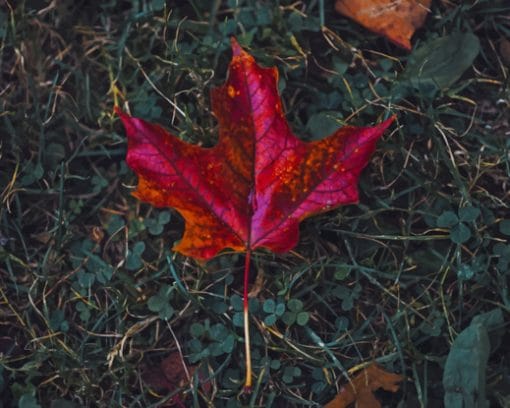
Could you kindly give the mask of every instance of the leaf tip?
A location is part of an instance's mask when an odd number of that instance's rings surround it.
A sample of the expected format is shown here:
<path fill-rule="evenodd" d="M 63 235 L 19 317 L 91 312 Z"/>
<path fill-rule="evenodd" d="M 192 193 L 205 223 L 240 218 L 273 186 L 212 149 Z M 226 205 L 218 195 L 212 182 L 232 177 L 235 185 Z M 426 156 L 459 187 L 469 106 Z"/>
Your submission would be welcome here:
<path fill-rule="evenodd" d="M 382 131 L 384 131 L 397 119 L 397 115 L 395 114 L 394 114 L 382 122 L 378 125 Z"/>
<path fill-rule="evenodd" d="M 114 113 L 121 119 L 125 126 L 126 126 L 126 122 L 127 120 L 130 116 L 125 112 L 117 105 L 115 105 L 113 109 L 114 109 Z"/>
<path fill-rule="evenodd" d="M 133 122 L 133 119 L 137 120 L 136 119 L 131 117 L 130 115 L 125 112 L 118 106 L 114 106 L 114 111 L 116 115 L 118 115 L 122 122 L 126 131 L 126 134 L 128 138 L 133 134 L 135 130 L 135 126 Z M 128 158 L 129 156 L 129 151 L 128 153 Z"/>
<path fill-rule="evenodd" d="M 236 56 L 241 56 L 244 51 L 240 45 L 235 37 L 231 37 L 230 42 L 231 40 L 231 44 L 233 55 Z"/>
<path fill-rule="evenodd" d="M 233 53 L 233 57 L 240 57 L 247 56 L 251 58 L 252 58 L 249 53 L 244 50 L 235 37 L 231 36 L 233 37 L 230 38 L 232 51 Z"/>

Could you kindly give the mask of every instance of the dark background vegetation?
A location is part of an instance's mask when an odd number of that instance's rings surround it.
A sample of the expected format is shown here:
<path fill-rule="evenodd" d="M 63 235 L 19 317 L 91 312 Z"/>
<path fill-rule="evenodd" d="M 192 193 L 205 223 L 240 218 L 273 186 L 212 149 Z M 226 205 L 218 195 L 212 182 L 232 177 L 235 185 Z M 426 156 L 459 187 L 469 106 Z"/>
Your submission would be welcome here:
<path fill-rule="evenodd" d="M 198 365 L 209 387 L 184 386 L 181 396 L 186 406 L 319 406 L 332 399 L 346 379 L 372 360 L 406 377 L 398 393 L 377 394 L 387 407 L 439 407 L 455 391 L 442 386 L 445 371 L 473 372 L 483 383 L 464 384 L 466 393 L 497 408 L 510 406 L 510 357 L 508 343 L 510 236 L 509 189 L 509 119 L 510 7 L 507 1 L 434 0 L 424 27 L 413 37 L 414 52 L 410 54 L 335 13 L 333 1 L 220 1 L 108 0 L 93 8 L 85 1 L 3 1 L 0 11 L 0 407 L 149 407 L 169 399 L 173 390 L 159 391 L 143 382 L 171 352 L 181 352 L 189 366 Z M 154 209 L 129 196 L 137 180 L 125 163 L 126 143 L 124 131 L 113 111 L 114 100 L 135 115 L 162 124 L 187 141 L 211 146 L 217 138 L 217 124 L 210 111 L 209 91 L 224 81 L 230 56 L 229 38 L 234 35 L 264 66 L 277 66 L 281 77 L 279 86 L 289 122 L 297 135 L 307 140 L 322 137 L 341 124 L 372 124 L 395 113 L 398 122 L 379 143 L 377 152 L 362 177 L 360 202 L 302 222 L 300 243 L 293 252 L 282 256 L 262 251 L 254 255 L 257 294 L 251 301 L 255 387 L 251 397 L 240 397 L 244 373 L 241 302 L 243 254 L 226 253 L 204 266 L 171 252 L 172 243 L 181 237 L 184 223 L 175 211 Z M 453 340 L 473 327 L 491 339 L 490 344 L 468 340 L 462 348 Z M 437 48 L 442 53 L 427 74 L 419 70 Z M 489 312 L 480 319 L 488 324 L 471 324 L 473 317 Z"/>

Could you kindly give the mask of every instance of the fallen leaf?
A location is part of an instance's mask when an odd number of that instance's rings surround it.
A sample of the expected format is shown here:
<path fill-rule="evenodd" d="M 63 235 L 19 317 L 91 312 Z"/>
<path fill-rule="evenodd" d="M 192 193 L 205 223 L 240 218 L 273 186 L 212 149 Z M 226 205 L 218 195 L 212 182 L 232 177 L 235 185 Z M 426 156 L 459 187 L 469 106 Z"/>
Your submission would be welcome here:
<path fill-rule="evenodd" d="M 135 196 L 157 207 L 174 207 L 186 221 L 184 237 L 173 249 L 185 255 L 204 260 L 209 259 L 225 248 L 241 251 L 249 251 L 262 247 L 278 252 L 285 252 L 293 248 L 298 241 L 298 223 L 305 218 L 358 200 L 357 181 L 384 130 L 392 123 L 393 117 L 373 127 L 359 127 L 345 126 L 324 139 L 308 143 L 301 141 L 293 135 L 285 118 L 277 89 L 278 71 L 274 68 L 262 68 L 233 40 L 233 56 L 226 85 L 212 90 L 212 108 L 219 122 L 219 142 L 212 149 L 184 143 L 161 127 L 130 116 L 117 109 L 126 129 L 128 138 L 127 164 L 140 176 Z"/>
<path fill-rule="evenodd" d="M 324 139 L 308 143 L 302 141 L 293 135 L 286 120 L 277 90 L 278 72 L 276 68 L 262 68 L 232 39 L 233 55 L 226 84 L 211 91 L 213 111 L 219 122 L 219 140 L 215 147 L 206 148 L 186 143 L 159 126 L 128 115 L 117 108 L 117 112 L 125 126 L 128 138 L 127 164 L 138 174 L 139 180 L 135 196 L 157 207 L 173 207 L 182 215 L 185 221 L 184 237 L 173 249 L 187 256 L 206 261 L 225 248 L 246 252 L 244 276 L 244 320 L 246 359 L 246 391 L 251 388 L 251 369 L 248 315 L 248 278 L 251 252 L 259 247 L 278 252 L 285 252 L 293 248 L 298 241 L 300 221 L 307 217 L 358 201 L 357 181 L 362 170 L 367 164 L 378 140 L 394 118 L 389 119 L 373 127 L 345 126 Z"/>
<path fill-rule="evenodd" d="M 336 11 L 345 16 L 352 19 L 369 30 L 384 36 L 397 45 L 407 50 L 411 50 L 411 45 L 410 40 L 416 29 L 420 28 L 423 24 L 428 13 L 431 0 L 337 0 L 335 6 Z"/>
<path fill-rule="evenodd" d="M 413 51 L 408 60 L 405 70 L 402 74 L 400 80 L 408 82 L 416 89 L 427 87 L 436 87 L 440 89 L 447 89 L 457 81 L 468 68 L 472 67 L 474 61 L 480 51 L 480 42 L 477 36 L 472 33 L 465 33 L 455 32 L 443 37 L 432 39 Z"/>
<path fill-rule="evenodd" d="M 490 405 L 486 397 L 487 364 L 491 351 L 491 345 L 496 348 L 501 341 L 501 337 L 504 332 L 504 319 L 501 309 L 497 308 L 476 316 L 472 319 L 471 324 L 460 333 L 452 344 L 445 363 L 443 375 L 444 399 L 445 406 L 453 408 L 472 407 L 486 408 Z"/>
<path fill-rule="evenodd" d="M 351 381 L 341 388 L 339 394 L 331 401 L 325 405 L 325 408 L 346 408 L 356 402 L 356 408 L 379 408 L 382 406 L 372 393 L 380 388 L 387 391 L 396 392 L 399 388 L 398 384 L 405 378 L 397 374 L 391 373 L 386 371 L 374 363 L 364 369 L 351 380 Z"/>
<path fill-rule="evenodd" d="M 197 367 L 193 366 L 185 367 L 181 355 L 177 352 L 173 352 L 161 361 L 159 365 L 152 367 L 145 366 L 142 372 L 142 379 L 145 384 L 160 393 L 169 394 L 175 392 L 189 384 Z M 176 392 L 163 406 L 170 406 L 185 407 L 184 403 L 185 395 Z M 204 376 L 199 371 L 199 381 L 202 389 L 208 394 L 212 385 L 208 381 L 204 380 Z"/>
<path fill-rule="evenodd" d="M 177 388 L 185 385 L 188 381 L 187 375 L 190 375 L 186 371 L 180 356 L 179 352 L 173 352 L 161 361 L 159 365 L 151 368 L 147 367 L 143 370 L 142 378 L 146 384 L 160 391 L 162 390 L 167 391 L 172 391 Z"/>

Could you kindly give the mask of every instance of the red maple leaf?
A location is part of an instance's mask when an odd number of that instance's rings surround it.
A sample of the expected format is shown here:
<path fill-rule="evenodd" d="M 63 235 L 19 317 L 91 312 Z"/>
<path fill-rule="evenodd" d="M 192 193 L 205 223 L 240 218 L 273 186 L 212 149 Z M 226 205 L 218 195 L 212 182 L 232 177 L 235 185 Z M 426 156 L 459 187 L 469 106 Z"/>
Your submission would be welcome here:
<path fill-rule="evenodd" d="M 354 403 L 357 408 L 381 408 L 381 405 L 373 393 L 381 388 L 387 391 L 397 392 L 399 388 L 398 383 L 404 380 L 403 376 L 386 371 L 376 363 L 372 363 L 361 371 L 344 386 L 340 390 L 337 396 L 331 401 L 324 406 L 324 408 L 346 408 L 350 406 Z"/>
<path fill-rule="evenodd" d="M 293 135 L 285 118 L 277 88 L 278 72 L 276 68 L 262 68 L 232 39 L 233 55 L 226 84 L 211 91 L 212 109 L 219 123 L 219 141 L 215 147 L 206 148 L 186 143 L 159 126 L 128 115 L 116 108 L 127 131 L 128 141 L 127 164 L 138 174 L 139 182 L 134 196 L 157 207 L 173 207 L 182 215 L 185 221 L 185 231 L 182 240 L 173 247 L 182 254 L 203 260 L 209 259 L 225 248 L 246 252 L 245 273 L 245 319 L 247 318 L 247 293 L 250 252 L 261 247 L 277 252 L 286 252 L 298 243 L 299 224 L 304 218 L 358 201 L 357 182 L 361 171 L 366 165 L 377 141 L 393 120 L 393 117 L 373 127 L 343 127 L 327 138 L 309 143 L 300 140 Z M 245 320 L 245 331 L 247 354 L 247 387 L 251 385 L 248 326 Z"/>

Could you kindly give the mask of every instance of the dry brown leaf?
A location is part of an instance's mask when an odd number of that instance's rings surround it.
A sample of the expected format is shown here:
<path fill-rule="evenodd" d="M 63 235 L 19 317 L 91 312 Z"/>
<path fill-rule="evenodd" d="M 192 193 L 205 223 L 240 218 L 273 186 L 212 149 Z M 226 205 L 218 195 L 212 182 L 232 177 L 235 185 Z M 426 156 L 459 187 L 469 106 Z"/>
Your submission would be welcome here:
<path fill-rule="evenodd" d="M 197 367 L 191 365 L 187 371 L 181 356 L 178 352 L 173 352 L 160 362 L 159 366 L 145 367 L 142 373 L 142 378 L 145 384 L 152 388 L 156 391 L 165 394 L 173 392 L 188 385 Z M 182 393 L 177 393 L 165 403 L 162 407 L 169 407 L 173 406 L 182 407 L 186 406 L 183 401 L 185 397 Z M 211 388 L 211 384 L 206 380 L 204 375 L 199 371 L 199 379 L 202 390 L 208 394 Z"/>
<path fill-rule="evenodd" d="M 428 13 L 431 0 L 337 0 L 335 6 L 336 11 L 345 16 L 352 19 L 366 28 L 374 32 L 384 36 L 397 45 L 411 51 L 411 45 L 410 40 L 416 29 L 420 28 L 423 24 Z"/>
<path fill-rule="evenodd" d="M 353 378 L 351 382 L 342 387 L 338 395 L 331 401 L 325 405 L 325 408 L 347 408 L 350 404 L 355 403 L 357 408 L 379 408 L 382 406 L 372 393 L 380 388 L 387 391 L 396 392 L 399 388 L 398 383 L 405 379 L 400 375 L 388 372 L 383 369 L 375 363 L 373 363 L 364 369 L 357 375 Z"/>

